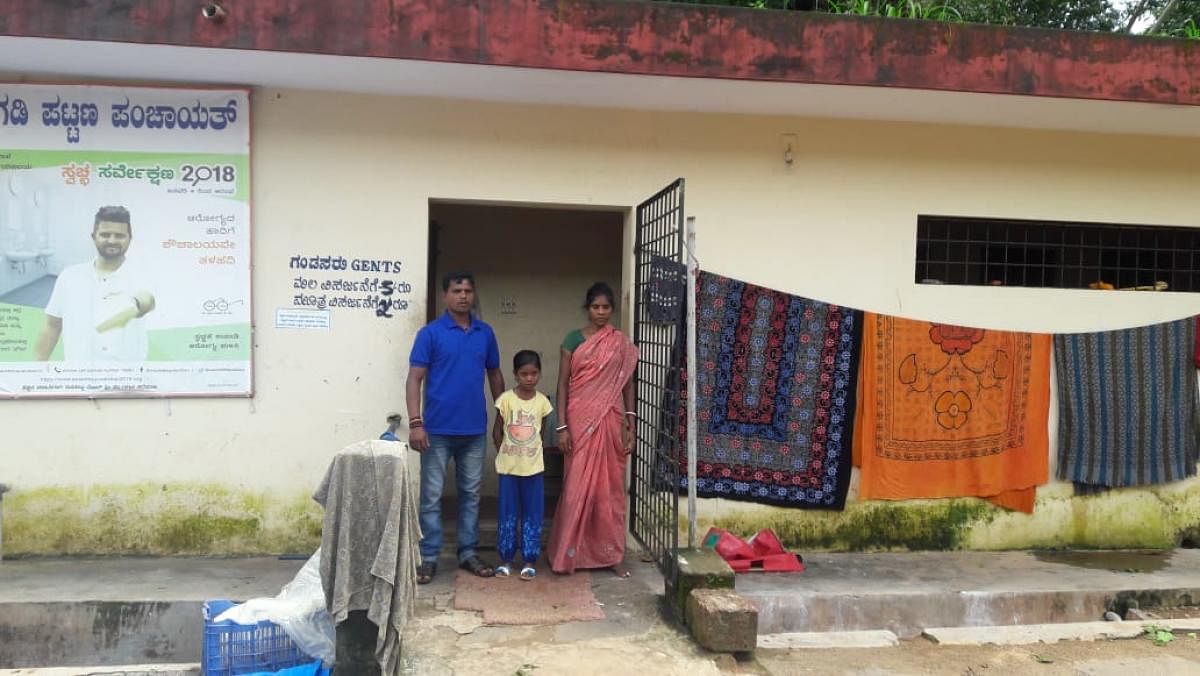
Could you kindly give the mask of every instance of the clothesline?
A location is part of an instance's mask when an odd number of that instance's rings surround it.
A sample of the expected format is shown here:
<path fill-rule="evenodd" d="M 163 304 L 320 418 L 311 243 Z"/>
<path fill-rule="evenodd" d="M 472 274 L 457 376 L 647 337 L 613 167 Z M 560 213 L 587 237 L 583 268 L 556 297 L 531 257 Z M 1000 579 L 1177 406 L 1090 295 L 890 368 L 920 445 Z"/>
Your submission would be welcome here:
<path fill-rule="evenodd" d="M 1047 335 L 1072 335 L 1144 328 L 1167 323 L 1175 320 L 1156 321 L 1113 329 L 1050 331 L 993 327 L 980 324 L 967 323 L 963 324 L 907 314 L 902 315 L 854 308 L 858 311 L 911 320 L 999 331 L 1011 331 Z M 1131 291 L 1153 291 L 1160 292 L 1166 290 L 1161 287 L 1162 282 L 1158 282 L 1156 287 L 1144 287 L 1106 288 L 1102 290 Z M 781 291 L 778 292 L 803 297 L 813 302 L 831 305 L 840 305 L 828 300 Z M 1178 319 L 1190 317 L 1196 317 L 1200 322 L 1200 307 L 1195 313 L 1182 315 Z M 718 274 L 707 270 L 701 270 L 706 274 Z M 1200 367 L 1200 352 L 1198 352 L 1197 361 Z M 691 254 L 688 250 L 684 254 Z"/>
<path fill-rule="evenodd" d="M 682 409 L 678 433 L 698 447 L 694 486 L 682 482 L 698 494 L 805 508 L 842 509 L 848 488 L 852 447 L 858 451 L 862 497 L 886 499 L 981 496 L 1008 508 L 1032 511 L 1035 486 L 1048 482 L 1048 429 L 1051 335 L 1000 331 L 877 315 L 784 293 L 702 271 L 697 274 L 695 439 L 689 439 Z M 1172 480 L 1195 473 L 1197 385 L 1191 366 L 1200 362 L 1196 336 L 1198 319 L 1188 319 L 1117 331 L 1057 335 L 1054 339 L 1059 383 L 1059 479 L 1128 486 Z M 1080 408 L 1079 396 L 1100 391 L 1105 401 L 1086 404 L 1087 416 L 1072 415 L 1065 407 Z M 1067 467 L 1134 467 L 1137 471 L 1068 474 Z M 1110 346 L 1100 358 L 1067 358 L 1069 350 L 1094 350 L 1095 345 Z M 1143 388 L 1131 379 L 1158 377 L 1167 387 Z M 1170 419 L 1170 435 L 1144 421 Z M 686 378 L 675 395 L 687 403 Z M 1088 384 L 1074 389 L 1063 380 Z"/>

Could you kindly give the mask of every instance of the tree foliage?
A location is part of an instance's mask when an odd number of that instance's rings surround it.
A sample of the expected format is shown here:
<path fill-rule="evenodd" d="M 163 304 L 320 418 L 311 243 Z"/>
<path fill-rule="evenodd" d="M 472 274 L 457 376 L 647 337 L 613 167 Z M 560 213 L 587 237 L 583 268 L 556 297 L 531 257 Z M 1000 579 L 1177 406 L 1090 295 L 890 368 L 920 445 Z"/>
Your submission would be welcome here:
<path fill-rule="evenodd" d="M 735 6 L 762 9 L 809 11 L 924 19 L 1074 30 L 1101 31 L 1156 35 L 1200 39 L 1200 0 L 1131 0 L 1125 3 L 1114 0 L 675 0 L 694 4 Z"/>
<path fill-rule="evenodd" d="M 1145 33 L 1200 39 L 1200 0 L 1143 0 L 1139 2 L 1132 2 L 1129 11 L 1125 14 L 1123 29 L 1137 32 L 1135 24 L 1142 23 L 1142 29 Z"/>
<path fill-rule="evenodd" d="M 970 22 L 1077 30 L 1111 31 L 1117 29 L 1120 24 L 1120 14 L 1108 0 L 961 0 L 960 5 L 965 20 Z"/>

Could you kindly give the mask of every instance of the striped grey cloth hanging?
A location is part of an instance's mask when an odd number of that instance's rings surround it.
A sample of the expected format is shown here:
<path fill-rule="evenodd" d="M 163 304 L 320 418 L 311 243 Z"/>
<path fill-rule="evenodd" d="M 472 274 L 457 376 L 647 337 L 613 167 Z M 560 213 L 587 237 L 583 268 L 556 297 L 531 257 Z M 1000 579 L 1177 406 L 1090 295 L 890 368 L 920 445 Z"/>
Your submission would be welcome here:
<path fill-rule="evenodd" d="M 1058 479 L 1084 484 L 1115 487 L 1168 483 L 1195 474 L 1200 426 L 1196 372 L 1193 360 L 1196 341 L 1196 319 L 1188 319 L 1132 329 L 1097 333 L 1055 335 L 1054 352 L 1059 394 Z"/>

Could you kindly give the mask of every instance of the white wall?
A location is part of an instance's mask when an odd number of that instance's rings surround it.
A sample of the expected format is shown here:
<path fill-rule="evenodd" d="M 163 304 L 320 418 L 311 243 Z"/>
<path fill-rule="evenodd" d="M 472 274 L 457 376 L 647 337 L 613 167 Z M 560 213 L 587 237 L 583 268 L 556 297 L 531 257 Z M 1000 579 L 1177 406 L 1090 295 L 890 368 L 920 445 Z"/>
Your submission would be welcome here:
<path fill-rule="evenodd" d="M 140 481 L 220 484 L 234 491 L 265 491 L 269 495 L 303 496 L 318 482 L 331 454 L 350 442 L 380 433 L 386 412 L 403 409 L 403 384 L 412 336 L 425 321 L 426 237 L 431 200 L 479 200 L 629 208 L 679 175 L 687 178 L 686 211 L 698 219 L 700 264 L 714 272 L 840 304 L 906 316 L 994 328 L 1057 331 L 1115 328 L 1166 320 L 1200 312 L 1195 294 L 1108 293 L 1015 288 L 924 286 L 912 284 L 917 213 L 1196 226 L 1200 141 L 786 118 L 648 113 L 497 105 L 269 90 L 254 94 L 253 153 L 255 396 L 251 399 L 0 401 L 5 430 L 0 477 L 20 491 L 43 486 L 122 485 Z M 290 307 L 294 292 L 287 260 L 298 253 L 403 260 L 405 278 L 413 287 L 410 310 L 390 319 L 337 310 L 331 331 L 276 330 L 271 323 L 275 308 Z M 779 134 L 797 132 L 800 142 L 792 168 L 783 164 Z"/>

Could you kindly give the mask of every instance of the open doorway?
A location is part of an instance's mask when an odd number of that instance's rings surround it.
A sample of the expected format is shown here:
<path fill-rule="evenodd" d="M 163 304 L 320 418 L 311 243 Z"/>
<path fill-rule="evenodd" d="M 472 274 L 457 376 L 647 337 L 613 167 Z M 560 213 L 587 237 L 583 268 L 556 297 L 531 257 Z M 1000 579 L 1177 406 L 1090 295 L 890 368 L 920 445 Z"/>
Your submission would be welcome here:
<path fill-rule="evenodd" d="M 559 370 L 559 348 L 567 332 L 581 327 L 587 322 L 582 308 L 586 290 L 595 281 L 607 281 L 621 298 L 625 297 L 623 247 L 628 210 L 616 208 L 585 209 L 556 206 L 429 201 L 429 321 L 445 312 L 440 283 L 444 273 L 466 270 L 476 275 L 478 316 L 494 328 L 501 352 L 501 366 L 507 385 L 512 386 L 512 357 L 519 349 L 535 349 L 542 357 L 542 377 L 538 388 L 554 402 Z M 552 414 L 544 429 L 546 514 L 550 518 L 560 492 L 563 472 L 563 458 L 553 446 L 557 415 Z M 498 486 L 494 466 L 495 450 L 489 446 L 480 505 L 481 544 L 493 544 Z M 454 509 L 453 483 L 447 481 L 443 520 L 449 526 Z M 617 326 L 623 326 L 621 306 L 612 321 Z"/>

